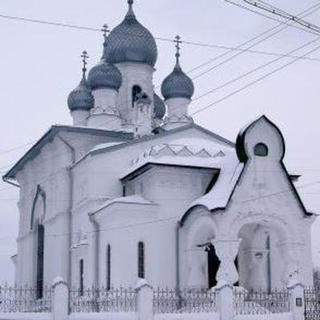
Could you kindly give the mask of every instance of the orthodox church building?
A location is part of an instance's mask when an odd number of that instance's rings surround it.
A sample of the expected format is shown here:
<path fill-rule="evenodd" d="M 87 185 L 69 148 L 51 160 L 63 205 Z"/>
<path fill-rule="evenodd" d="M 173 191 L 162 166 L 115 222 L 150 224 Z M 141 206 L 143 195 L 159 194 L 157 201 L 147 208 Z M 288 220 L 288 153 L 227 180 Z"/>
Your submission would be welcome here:
<path fill-rule="evenodd" d="M 193 81 L 184 73 L 180 63 L 180 39 L 176 39 L 177 54 L 173 70 L 164 80 L 161 87 L 162 99 L 154 90 L 153 75 L 158 53 L 154 37 L 137 19 L 133 10 L 133 1 L 129 0 L 127 13 L 123 21 L 108 34 L 105 29 L 102 59 L 86 74 L 87 54 L 83 54 L 83 75 L 80 83 L 68 96 L 68 105 L 74 125 L 53 125 L 4 176 L 4 180 L 19 187 L 20 197 L 18 204 L 20 215 L 19 234 L 17 240 L 18 253 L 14 260 L 16 269 L 16 283 L 36 286 L 40 297 L 43 285 L 51 283 L 58 275 L 70 284 L 82 288 L 93 285 L 106 287 L 133 286 L 139 278 L 144 278 L 153 286 L 176 288 L 210 288 L 221 282 L 246 288 L 267 290 L 284 287 L 292 280 L 312 286 L 312 264 L 310 230 L 315 216 L 306 210 L 294 185 L 294 177 L 289 175 L 284 165 L 285 142 L 279 128 L 266 117 L 262 116 L 244 128 L 232 142 L 194 123 L 188 111 L 194 92 Z"/>

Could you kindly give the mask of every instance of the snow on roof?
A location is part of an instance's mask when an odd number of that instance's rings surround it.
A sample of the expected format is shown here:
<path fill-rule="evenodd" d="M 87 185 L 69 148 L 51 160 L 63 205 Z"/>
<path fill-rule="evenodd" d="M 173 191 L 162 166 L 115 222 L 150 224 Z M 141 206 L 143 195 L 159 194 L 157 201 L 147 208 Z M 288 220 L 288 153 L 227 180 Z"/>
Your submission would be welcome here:
<path fill-rule="evenodd" d="M 96 145 L 96 146 L 89 151 L 90 152 L 106 148 L 118 145 L 123 143 L 126 141 L 122 141 L 118 142 L 110 142 Z"/>
<path fill-rule="evenodd" d="M 225 158 L 231 155 L 235 156 L 235 152 L 234 148 L 225 147 L 221 147 L 221 145 L 216 143 L 216 142 L 204 139 L 192 139 L 178 139 L 169 144 L 160 144 L 153 146 L 140 155 L 131 162 L 131 167 L 126 170 L 120 177 L 122 179 L 134 172 L 148 163 L 168 165 L 185 166 L 204 168 L 221 168 Z"/>
<path fill-rule="evenodd" d="M 223 163 L 216 183 L 210 191 L 205 195 L 195 200 L 189 207 L 189 209 L 197 205 L 201 205 L 206 207 L 210 210 L 212 210 L 226 207 L 239 178 L 243 170 L 244 164 L 239 162 L 238 158 L 234 154 L 232 157 L 230 153 L 230 155 Z"/>
<path fill-rule="evenodd" d="M 105 202 L 91 213 L 89 214 L 93 214 L 113 204 L 117 203 L 136 204 L 154 205 L 155 203 L 146 199 L 140 195 L 136 195 L 138 194 L 135 195 L 123 197 L 120 197 L 112 199 L 110 199 Z"/>

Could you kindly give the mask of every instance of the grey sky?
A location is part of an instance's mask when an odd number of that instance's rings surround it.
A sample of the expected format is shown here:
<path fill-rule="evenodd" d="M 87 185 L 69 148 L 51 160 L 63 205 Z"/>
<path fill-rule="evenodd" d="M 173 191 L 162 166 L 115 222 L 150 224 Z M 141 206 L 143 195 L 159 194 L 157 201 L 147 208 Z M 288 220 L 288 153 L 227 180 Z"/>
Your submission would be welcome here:
<path fill-rule="evenodd" d="M 79 83 L 81 71 L 79 56 L 84 48 L 90 55 L 89 65 L 93 66 L 101 56 L 102 46 L 102 35 L 98 32 L 83 31 L 0 19 L 0 37 L 1 41 L 0 62 L 0 97 L 2 116 L 0 131 L 0 171 L 4 171 L 26 151 L 28 146 L 4 153 L 8 150 L 36 140 L 53 124 L 70 124 L 71 120 L 66 104 L 67 94 Z M 304 185 L 320 181 L 320 159 L 319 96 L 320 61 L 302 60 L 217 105 L 195 116 L 197 123 L 234 141 L 241 126 L 263 113 L 279 126 L 285 136 L 287 147 L 286 163 L 289 171 L 304 175 L 299 185 Z M 172 38 L 179 33 L 183 40 L 235 47 L 278 23 L 230 5 L 223 0 L 136 0 L 134 6 L 138 19 L 157 37 Z M 0 14 L 5 14 L 96 27 L 101 27 L 105 22 L 112 28 L 121 21 L 127 9 L 126 0 L 52 0 L 0 0 Z M 0 282 L 6 280 L 12 281 L 13 270 L 9 257 L 14 254 L 18 223 L 18 212 L 16 206 L 18 190 L 0 182 Z M 195 81 L 197 96 L 270 60 L 275 57 L 246 53 Z M 313 39 L 314 35 L 293 28 L 289 28 L 253 49 L 258 50 L 285 53 Z M 290 61 L 286 58 L 275 64 L 195 102 L 190 109 L 191 113 L 224 96 L 277 67 Z M 183 44 L 182 49 L 182 66 L 186 71 L 224 52 L 223 50 Z M 159 56 L 155 78 L 155 86 L 159 85 L 164 77 L 171 71 L 174 61 L 174 48 L 172 44 L 158 41 Z M 301 188 L 300 192 L 309 210 L 320 213 L 320 183 L 315 185 Z M 299 13 L 320 1 L 310 0 L 269 0 L 267 1 L 292 13 Z M 320 247 L 319 222 L 314 229 L 314 260 L 320 264 Z M 304 19 L 320 25 L 320 10 Z M 218 63 L 221 59 L 190 74 L 195 76 Z M 311 46 L 294 54 L 299 56 L 320 44 L 320 41 Z M 320 50 L 310 55 L 320 59 Z"/>

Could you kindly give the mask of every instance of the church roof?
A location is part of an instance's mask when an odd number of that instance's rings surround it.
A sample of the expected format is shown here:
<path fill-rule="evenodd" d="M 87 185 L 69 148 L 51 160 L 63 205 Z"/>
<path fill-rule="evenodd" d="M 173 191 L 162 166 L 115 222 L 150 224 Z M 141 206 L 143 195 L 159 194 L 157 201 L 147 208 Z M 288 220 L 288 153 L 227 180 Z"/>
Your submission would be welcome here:
<path fill-rule="evenodd" d="M 91 212 L 90 211 L 90 215 L 93 215 L 98 212 L 113 204 L 130 204 L 149 205 L 156 205 L 155 203 L 151 201 L 146 199 L 140 195 L 131 195 L 133 196 L 120 197 L 112 199 L 110 199 L 105 202 L 97 208 Z"/>
<path fill-rule="evenodd" d="M 210 145 L 210 141 L 203 139 L 197 139 L 199 143 L 192 145 L 173 143 L 156 145 L 149 148 L 142 154 L 140 154 L 137 158 L 133 159 L 131 167 L 127 169 L 121 177 L 121 179 L 124 179 L 143 167 L 148 164 L 155 164 L 173 166 L 191 167 L 200 168 L 221 168 L 221 167 L 227 152 L 228 154 L 231 150 L 234 153 L 233 149 L 227 150 L 216 149 L 216 144 L 212 150 L 213 144 L 211 141 L 211 148 L 205 145 Z M 192 138 L 188 139 L 192 143 Z"/>
<path fill-rule="evenodd" d="M 100 154 L 107 152 L 109 152 L 128 147 L 129 146 L 146 142 L 154 140 L 168 136 L 168 137 L 188 130 L 194 129 L 206 134 L 214 139 L 214 143 L 220 144 L 223 147 L 230 149 L 234 149 L 234 143 L 229 140 L 202 127 L 196 124 L 192 123 L 193 124 L 189 124 L 167 131 L 161 130 L 156 134 L 152 135 L 144 136 L 138 139 L 128 139 L 120 144 L 109 146 L 111 145 L 101 145 L 96 147 L 91 150 L 82 158 L 74 165 L 76 165 L 83 161 L 89 156 Z M 191 137 L 185 138 L 190 141 Z"/>
<path fill-rule="evenodd" d="M 153 67 L 156 62 L 158 53 L 157 50 L 157 46 L 154 38 L 150 31 L 146 28 L 137 20 L 132 8 L 133 1 L 128 1 L 129 5 L 129 9 L 123 21 L 118 26 L 113 29 L 108 37 L 106 45 L 106 58 L 107 62 L 115 64 L 125 62 L 131 62 L 146 63 Z"/>
<path fill-rule="evenodd" d="M 125 132 L 118 132 L 102 129 L 93 128 L 87 127 L 81 127 L 62 125 L 53 125 L 18 161 L 3 177 L 3 180 L 7 180 L 14 179 L 17 172 L 22 169 L 27 162 L 35 158 L 39 154 L 41 150 L 45 145 L 53 140 L 56 135 L 60 132 L 70 132 L 86 134 L 91 135 L 97 135 L 115 138 L 115 139 L 128 140 L 133 139 L 133 134 Z"/>

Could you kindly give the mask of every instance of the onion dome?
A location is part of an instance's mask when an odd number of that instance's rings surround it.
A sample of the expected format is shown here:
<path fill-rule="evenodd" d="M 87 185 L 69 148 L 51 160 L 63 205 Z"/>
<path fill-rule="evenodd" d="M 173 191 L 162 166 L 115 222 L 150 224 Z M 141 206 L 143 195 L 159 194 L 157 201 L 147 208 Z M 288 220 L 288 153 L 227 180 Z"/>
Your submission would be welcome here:
<path fill-rule="evenodd" d="M 106 35 L 107 29 L 103 29 L 104 33 L 103 55 L 100 63 L 93 67 L 90 71 L 88 75 L 88 82 L 92 90 L 106 88 L 113 89 L 118 91 L 121 86 L 122 82 L 122 76 L 119 70 L 114 64 L 106 62 L 106 49 L 107 37 Z M 106 26 L 103 27 L 106 28 Z"/>
<path fill-rule="evenodd" d="M 156 94 L 154 94 L 154 117 L 157 119 L 163 119 L 164 115 L 165 115 L 166 109 L 165 105 L 162 99 Z"/>
<path fill-rule="evenodd" d="M 87 82 L 86 79 L 82 79 L 78 87 L 76 88 L 69 94 L 68 99 L 68 106 L 71 111 L 78 110 L 89 110 L 93 108 L 94 106 L 94 98 L 89 87 Z"/>
<path fill-rule="evenodd" d="M 102 61 L 91 69 L 88 75 L 88 82 L 92 90 L 104 88 L 109 88 L 118 91 L 121 86 L 122 82 L 122 76 L 118 68 L 112 64 L 106 62 L 102 60 Z"/>
<path fill-rule="evenodd" d="M 177 36 L 175 42 L 177 43 L 176 48 L 177 48 L 176 57 L 176 64 L 171 74 L 168 75 L 164 80 L 162 84 L 161 89 L 162 94 L 166 100 L 172 98 L 184 98 L 191 99 L 194 93 L 194 88 L 193 81 L 182 71 L 179 60 L 180 56 L 180 46 L 181 41 L 179 36 Z"/>
<path fill-rule="evenodd" d="M 157 58 L 157 48 L 155 40 L 151 33 L 141 24 L 137 20 L 132 8 L 133 0 L 128 0 L 129 8 L 124 20 L 119 25 L 113 29 L 108 37 L 106 49 L 107 62 L 114 64 L 125 62 L 131 62 L 146 63 L 153 67 L 155 65 Z"/>
<path fill-rule="evenodd" d="M 67 102 L 69 107 L 70 111 L 81 110 L 89 110 L 93 108 L 94 106 L 94 98 L 91 91 L 87 81 L 86 78 L 86 64 L 87 64 L 86 60 L 88 57 L 86 52 L 84 51 L 82 56 L 83 60 L 83 68 L 82 70 L 83 74 L 82 79 L 79 85 L 69 94 Z"/>

